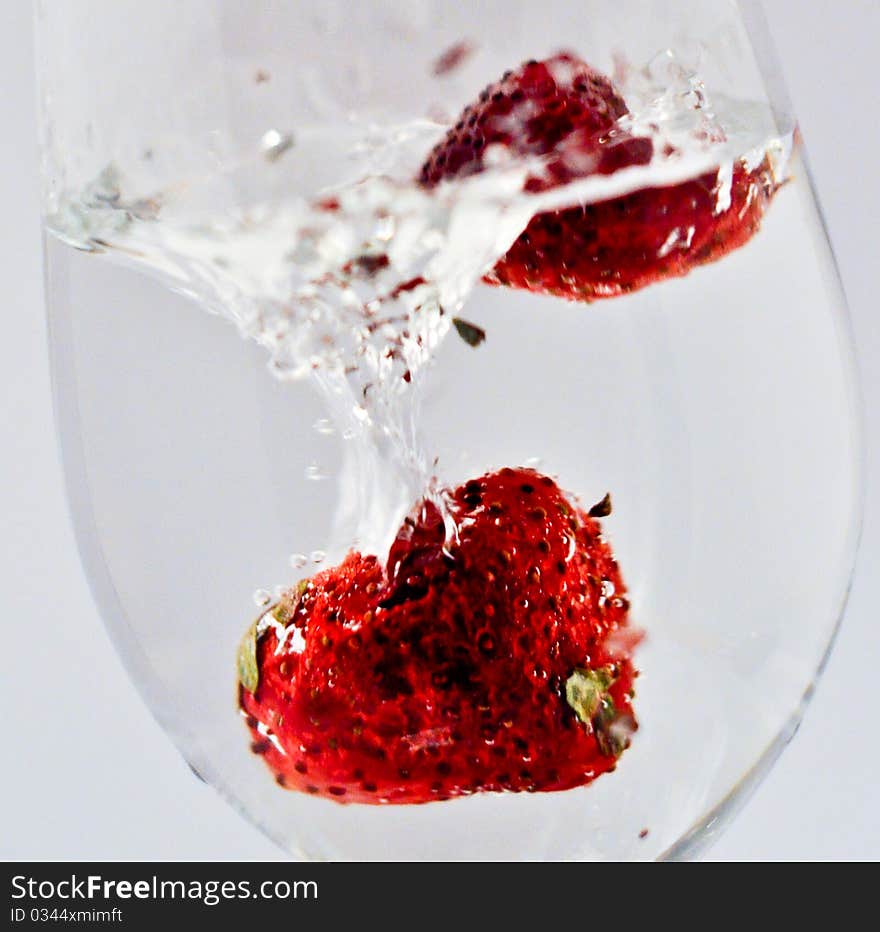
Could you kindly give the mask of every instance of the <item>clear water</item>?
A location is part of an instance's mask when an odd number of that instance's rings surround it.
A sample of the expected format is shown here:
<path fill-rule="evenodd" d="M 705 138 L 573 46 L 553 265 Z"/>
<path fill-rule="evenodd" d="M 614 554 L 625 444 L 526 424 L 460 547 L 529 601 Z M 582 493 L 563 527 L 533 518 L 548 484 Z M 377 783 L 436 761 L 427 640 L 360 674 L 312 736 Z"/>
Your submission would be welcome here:
<path fill-rule="evenodd" d="M 376 553 L 384 552 L 404 513 L 425 493 L 437 495 L 456 467 L 439 459 L 440 437 L 422 436 L 421 406 L 428 374 L 456 316 L 480 278 L 508 248 L 534 215 L 548 209 L 599 201 L 645 187 L 673 184 L 719 168 L 718 210 L 726 210 L 734 160 L 755 167 L 768 158 L 779 183 L 787 178 L 792 132 L 781 134 L 769 107 L 707 93 L 700 75 L 668 50 L 638 69 L 618 59 L 617 82 L 631 109 L 620 129 L 653 140 L 655 156 L 651 164 L 590 177 L 538 194 L 523 194 L 525 178 L 542 176 L 546 159 L 515 159 L 501 146 L 487 149 L 485 172 L 426 191 L 414 182 L 419 166 L 446 125 L 424 119 L 382 128 L 350 123 L 301 129 L 297 134 L 266 130 L 255 153 L 204 175 L 143 193 L 135 172 L 124 172 L 111 162 L 82 189 L 62 192 L 46 222 L 51 233 L 74 248 L 99 253 L 142 272 L 147 271 L 207 309 L 231 320 L 242 335 L 268 350 L 271 374 L 284 381 L 311 378 L 323 394 L 326 410 L 314 429 L 324 437 L 336 433 L 350 442 L 329 550 L 339 557 L 353 544 Z M 270 194 L 282 163 L 307 194 Z M 305 468 L 305 479 L 322 482 L 331 475 L 315 460 Z M 574 80 L 570 66 L 558 61 L 553 74 L 561 86 Z M 506 118 L 526 122 L 532 105 L 526 100 Z M 249 193 L 244 205 L 229 201 L 228 187 Z M 156 157 L 151 148 L 141 158 L 149 163 Z"/>
<path fill-rule="evenodd" d="M 854 390 L 842 296 L 800 156 L 763 107 L 707 96 L 693 76 L 678 74 L 661 94 L 651 72 L 630 76 L 638 128 L 674 138 L 686 154 L 681 160 L 578 183 L 535 202 L 517 193 L 528 166 L 511 164 L 430 197 L 407 182 L 441 128 L 426 120 L 372 136 L 298 135 L 294 145 L 270 133 L 254 158 L 159 192 L 128 190 L 126 176 L 109 166 L 93 183 L 60 199 L 49 221 L 50 308 L 59 421 L 79 541 L 99 600 L 138 683 L 194 767 L 291 851 L 326 857 L 652 857 L 665 853 L 702 822 L 787 734 L 826 650 L 844 596 L 856 535 L 858 452 Z M 353 544 L 379 553 L 401 514 L 423 490 L 517 463 L 537 466 L 589 503 L 611 490 L 616 508 L 606 526 L 631 591 L 634 621 L 649 632 L 638 658 L 640 732 L 616 773 L 571 793 L 478 797 L 424 807 L 345 807 L 280 791 L 248 749 L 233 703 L 233 655 L 241 630 L 274 589 L 331 562 Z M 691 176 L 705 166 L 768 153 L 786 178 L 755 240 L 720 262 L 626 297 L 587 306 L 477 285 L 480 272 L 510 244 L 535 210 Z M 265 198 L 277 166 L 299 153 L 316 174 L 308 197 Z M 486 329 L 486 343 L 471 349 L 449 329 L 454 312 Z M 392 263 L 374 277 L 341 275 L 348 263 L 382 251 Z M 229 186 L 250 193 L 245 207 L 222 200 Z M 391 298 L 396 285 L 418 276 L 427 283 Z M 315 199 L 333 194 L 340 210 L 315 209 Z M 233 320 L 249 341 L 201 307 Z"/>

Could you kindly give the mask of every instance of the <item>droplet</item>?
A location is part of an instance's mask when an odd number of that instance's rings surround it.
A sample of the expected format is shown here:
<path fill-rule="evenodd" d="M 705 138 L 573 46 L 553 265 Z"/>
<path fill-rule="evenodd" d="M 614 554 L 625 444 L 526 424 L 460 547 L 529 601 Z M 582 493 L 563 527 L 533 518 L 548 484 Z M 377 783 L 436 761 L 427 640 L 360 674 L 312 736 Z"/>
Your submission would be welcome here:
<path fill-rule="evenodd" d="M 318 564 L 322 563 L 326 557 L 325 551 L 321 550 L 314 550 L 311 554 L 311 559 L 313 563 Z"/>
<path fill-rule="evenodd" d="M 375 238 L 383 242 L 388 242 L 394 237 L 396 223 L 393 217 L 386 216 L 381 218 L 377 224 L 375 232 Z"/>
<path fill-rule="evenodd" d="M 294 146 L 294 138 L 292 134 L 288 133 L 282 133 L 275 129 L 270 129 L 263 136 L 261 140 L 261 145 L 265 159 L 270 162 L 275 162 L 286 152 Z"/>
<path fill-rule="evenodd" d="M 265 607 L 271 603 L 271 596 L 269 592 L 261 588 L 254 590 L 253 597 L 254 604 L 258 607 Z"/>
<path fill-rule="evenodd" d="M 305 471 L 305 478 L 310 481 L 321 481 L 327 478 L 326 474 L 319 465 L 313 463 L 308 466 Z"/>
<path fill-rule="evenodd" d="M 320 418 L 314 422 L 313 428 L 316 432 L 322 435 L 331 435 L 335 432 L 335 428 L 330 420 L 326 418 Z"/>
<path fill-rule="evenodd" d="M 304 554 L 298 553 L 294 553 L 289 557 L 289 562 L 292 568 L 297 569 L 303 568 L 307 562 L 307 558 Z"/>

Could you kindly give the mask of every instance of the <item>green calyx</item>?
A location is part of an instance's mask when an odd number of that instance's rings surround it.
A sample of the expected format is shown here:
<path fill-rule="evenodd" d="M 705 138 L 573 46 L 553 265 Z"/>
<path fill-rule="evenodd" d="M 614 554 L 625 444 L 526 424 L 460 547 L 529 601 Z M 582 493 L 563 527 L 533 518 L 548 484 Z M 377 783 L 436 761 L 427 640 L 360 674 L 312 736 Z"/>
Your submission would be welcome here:
<path fill-rule="evenodd" d="M 565 687 L 566 701 L 575 712 L 579 720 L 585 724 L 592 724 L 593 719 L 601 710 L 603 703 L 607 698 L 606 694 L 613 681 L 610 671 L 607 667 L 594 669 L 576 668 L 566 681 Z"/>
<path fill-rule="evenodd" d="M 621 730 L 613 727 L 617 721 L 619 716 L 613 700 L 609 694 L 609 690 L 615 679 L 612 669 L 606 666 L 594 669 L 576 668 L 565 682 L 565 694 L 567 703 L 574 711 L 580 722 L 591 727 L 595 735 L 600 752 L 606 756 L 618 757 L 626 747 L 626 736 Z"/>
<path fill-rule="evenodd" d="M 252 693 L 256 692 L 259 682 L 259 669 L 257 659 L 257 628 L 262 618 L 253 622 L 246 631 L 239 644 L 237 659 L 238 680 L 243 688 Z"/>
<path fill-rule="evenodd" d="M 261 615 L 250 625 L 239 643 L 237 658 L 238 679 L 242 687 L 251 693 L 255 693 L 259 684 L 259 667 L 257 657 L 257 645 L 260 637 L 267 626 L 267 618 L 285 627 L 293 620 L 303 595 L 308 588 L 309 580 L 305 578 L 283 594 L 277 603 Z"/>
<path fill-rule="evenodd" d="M 606 493 L 603 498 L 589 509 L 588 514 L 590 518 L 600 518 L 609 516 L 612 512 L 612 502 L 610 493 Z"/>
<path fill-rule="evenodd" d="M 455 327 L 458 334 L 470 347 L 477 347 L 486 339 L 486 333 L 484 329 L 474 324 L 457 317 L 453 317 L 452 322 Z"/>
<path fill-rule="evenodd" d="M 309 579 L 303 579 L 290 589 L 283 593 L 279 601 L 271 611 L 272 617 L 280 624 L 285 626 L 290 623 L 295 615 L 302 597 L 308 587 L 309 583 Z"/>

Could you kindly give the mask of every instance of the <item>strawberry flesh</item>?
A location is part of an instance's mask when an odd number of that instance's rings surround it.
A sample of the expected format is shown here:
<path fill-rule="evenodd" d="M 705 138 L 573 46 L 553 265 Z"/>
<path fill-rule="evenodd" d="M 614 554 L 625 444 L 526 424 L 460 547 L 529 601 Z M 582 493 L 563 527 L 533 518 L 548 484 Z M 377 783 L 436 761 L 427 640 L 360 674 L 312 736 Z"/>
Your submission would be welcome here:
<path fill-rule="evenodd" d="M 486 791 L 549 791 L 581 786 L 614 767 L 636 726 L 631 705 L 634 671 L 629 654 L 639 637 L 627 624 L 629 606 L 618 566 L 596 520 L 571 505 L 553 480 L 528 469 L 506 469 L 470 481 L 450 494 L 448 506 L 458 537 L 450 539 L 437 505 L 426 500 L 403 524 L 383 566 L 375 557 L 351 552 L 340 565 L 317 575 L 274 610 L 277 618 L 258 638 L 255 655 L 260 677 L 253 691 L 240 686 L 240 706 L 252 734 L 252 750 L 262 756 L 280 785 L 346 803 L 420 803 Z"/>
<path fill-rule="evenodd" d="M 739 160 L 734 166 L 728 194 L 722 174 L 717 169 L 675 185 L 646 188 L 606 200 L 538 214 L 483 280 L 492 285 L 503 285 L 580 301 L 621 295 L 674 276 L 683 276 L 697 266 L 718 259 L 747 242 L 756 231 L 777 186 L 767 158 L 754 168 Z M 655 156 L 652 140 L 632 135 L 618 122 L 630 112 L 610 80 L 573 55 L 562 53 L 542 62 L 531 61 L 484 90 L 477 101 L 465 108 L 458 122 L 435 147 L 421 169 L 420 182 L 425 187 L 484 171 L 487 149 L 498 145 L 518 157 L 541 157 L 544 161 L 541 174 L 527 178 L 525 190 L 536 193 L 591 175 L 608 175 L 632 166 L 648 164 Z"/>

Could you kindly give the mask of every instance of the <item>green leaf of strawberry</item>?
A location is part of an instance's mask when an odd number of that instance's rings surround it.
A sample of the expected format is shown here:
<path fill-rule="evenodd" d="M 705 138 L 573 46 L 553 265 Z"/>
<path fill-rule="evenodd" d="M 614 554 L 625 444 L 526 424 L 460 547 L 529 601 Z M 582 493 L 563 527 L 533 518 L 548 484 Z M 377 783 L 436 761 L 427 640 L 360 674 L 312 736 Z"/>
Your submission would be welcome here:
<path fill-rule="evenodd" d="M 262 620 L 262 616 L 250 625 L 239 643 L 237 658 L 238 679 L 242 687 L 251 693 L 255 693 L 258 687 L 260 677 L 257 656 L 258 626 Z"/>
<path fill-rule="evenodd" d="M 271 611 L 272 617 L 284 627 L 292 621 L 300 604 L 302 597 L 309 585 L 309 579 L 303 579 L 282 594 L 278 602 Z"/>
<path fill-rule="evenodd" d="M 481 344 L 486 339 L 486 334 L 485 330 L 476 325 L 462 319 L 458 317 L 454 317 L 452 321 L 460 337 L 470 346 L 475 348 Z"/>
<path fill-rule="evenodd" d="M 567 679 L 565 685 L 566 702 L 575 712 L 579 720 L 585 724 L 592 724 L 594 718 L 601 708 L 607 692 L 613 681 L 610 671 L 607 667 L 596 669 L 577 668 Z"/>
<path fill-rule="evenodd" d="M 578 668 L 567 678 L 565 686 L 566 701 L 582 723 L 589 725 L 595 736 L 599 749 L 603 756 L 617 758 L 627 746 L 629 730 L 626 726 L 626 717 L 620 715 L 609 691 L 616 679 L 614 671 L 606 666 L 595 669 Z"/>
<path fill-rule="evenodd" d="M 601 518 L 609 516 L 612 512 L 612 502 L 610 492 L 588 510 L 588 515 L 593 518 Z"/>

